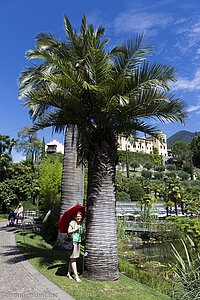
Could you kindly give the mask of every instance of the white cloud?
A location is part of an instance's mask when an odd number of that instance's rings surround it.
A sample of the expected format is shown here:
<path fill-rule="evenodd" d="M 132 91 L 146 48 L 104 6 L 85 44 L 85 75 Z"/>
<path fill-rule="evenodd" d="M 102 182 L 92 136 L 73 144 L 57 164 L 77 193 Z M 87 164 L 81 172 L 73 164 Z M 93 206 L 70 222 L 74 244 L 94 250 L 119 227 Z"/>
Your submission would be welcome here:
<path fill-rule="evenodd" d="M 171 89 L 174 90 L 186 90 L 191 91 L 200 90 L 200 69 L 198 69 L 195 73 L 193 79 L 185 78 L 181 78 L 175 83 L 171 86 Z"/>
<path fill-rule="evenodd" d="M 197 44 L 200 40 L 200 18 L 194 17 L 196 18 L 179 19 L 181 20 L 176 21 L 175 26 L 175 30 L 177 37 L 178 40 L 175 46 L 175 47 L 180 49 L 183 53 L 185 53 L 190 49 L 197 46 Z"/>
<path fill-rule="evenodd" d="M 127 10 L 121 13 L 115 18 L 114 22 L 114 26 L 115 30 L 117 33 L 122 32 L 134 32 L 138 33 L 143 32 L 154 29 L 154 31 L 157 26 L 160 26 L 159 27 L 168 25 L 172 18 L 164 14 L 155 13 L 137 12 L 136 11 L 131 9 L 132 10 Z"/>
<path fill-rule="evenodd" d="M 190 107 L 186 110 L 189 112 L 192 112 L 197 110 L 200 109 L 200 105 L 195 105 L 197 106 L 194 105 L 192 106 L 188 106 Z M 197 113 L 197 112 L 196 111 L 196 113 Z M 199 113 L 199 112 L 198 111 L 198 113 Z"/>

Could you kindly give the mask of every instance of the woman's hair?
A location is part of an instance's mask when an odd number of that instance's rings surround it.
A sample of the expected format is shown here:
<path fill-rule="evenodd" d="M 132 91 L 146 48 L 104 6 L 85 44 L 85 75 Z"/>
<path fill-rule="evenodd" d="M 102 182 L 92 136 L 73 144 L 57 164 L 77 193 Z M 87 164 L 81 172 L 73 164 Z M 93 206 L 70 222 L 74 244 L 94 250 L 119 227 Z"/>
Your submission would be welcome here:
<path fill-rule="evenodd" d="M 19 203 L 18 206 L 22 206 L 22 203 Z"/>

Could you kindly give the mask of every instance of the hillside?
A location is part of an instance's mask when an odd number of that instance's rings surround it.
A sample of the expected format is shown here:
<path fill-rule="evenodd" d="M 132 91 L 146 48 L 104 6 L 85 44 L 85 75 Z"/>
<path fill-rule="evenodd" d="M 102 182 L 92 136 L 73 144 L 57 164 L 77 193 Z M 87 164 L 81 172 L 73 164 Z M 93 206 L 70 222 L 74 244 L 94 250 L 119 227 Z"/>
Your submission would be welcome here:
<path fill-rule="evenodd" d="M 179 131 L 167 139 L 168 150 L 169 149 L 170 149 L 173 144 L 178 141 L 183 141 L 187 143 L 188 144 L 190 143 L 192 139 L 195 134 L 196 133 L 193 133 L 189 131 L 181 130 L 183 131 Z M 197 134 L 200 134 L 200 132 L 197 132 Z"/>

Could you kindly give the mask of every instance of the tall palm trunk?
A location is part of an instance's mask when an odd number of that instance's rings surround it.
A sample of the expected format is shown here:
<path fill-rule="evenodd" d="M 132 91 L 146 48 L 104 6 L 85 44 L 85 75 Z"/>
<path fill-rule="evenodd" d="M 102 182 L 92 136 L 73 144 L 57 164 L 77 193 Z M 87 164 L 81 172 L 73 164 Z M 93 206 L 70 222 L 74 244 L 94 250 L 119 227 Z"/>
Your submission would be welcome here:
<path fill-rule="evenodd" d="M 76 125 L 70 125 L 66 128 L 65 137 L 64 150 L 63 167 L 61 187 L 61 203 L 60 218 L 64 213 L 64 212 L 75 205 L 83 205 L 84 191 L 84 169 L 83 164 L 77 164 L 77 149 L 78 133 L 78 129 Z M 65 240 L 66 233 L 60 233 L 59 231 L 58 235 L 57 240 L 53 247 L 55 249 L 62 249 L 62 245 Z"/>
<path fill-rule="evenodd" d="M 64 212 L 70 208 L 75 205 L 83 205 L 84 191 L 84 169 L 83 164 L 77 164 L 77 147 L 78 133 L 78 129 L 76 125 L 69 125 L 66 130 L 65 135 L 64 151 L 63 168 L 62 176 L 61 191 L 61 205 L 60 218 Z"/>
<path fill-rule="evenodd" d="M 87 255 L 84 262 L 84 276 L 90 279 L 105 281 L 112 280 L 116 280 L 119 278 L 118 265 L 117 233 L 116 230 L 116 208 L 114 188 L 114 178 L 117 153 L 115 144 L 110 141 L 106 142 L 97 140 L 94 144 L 96 155 L 92 156 L 93 151 L 92 151 L 88 161 L 88 189 L 87 204 L 86 227 L 86 242 L 85 251 Z"/>

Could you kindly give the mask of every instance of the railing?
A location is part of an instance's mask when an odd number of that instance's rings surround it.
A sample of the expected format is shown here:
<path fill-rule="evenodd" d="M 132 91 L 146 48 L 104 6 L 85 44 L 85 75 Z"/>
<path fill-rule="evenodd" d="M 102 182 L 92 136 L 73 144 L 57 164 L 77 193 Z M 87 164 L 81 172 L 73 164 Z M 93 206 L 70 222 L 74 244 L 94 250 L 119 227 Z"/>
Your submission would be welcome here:
<path fill-rule="evenodd" d="M 126 231 L 139 232 L 157 232 L 170 231 L 174 228 L 174 224 L 170 223 L 156 222 L 158 223 L 142 222 L 135 222 L 127 221 L 126 224 Z"/>

